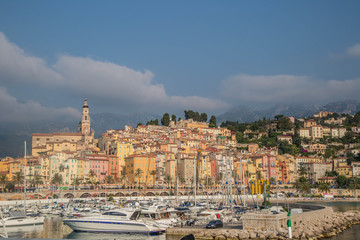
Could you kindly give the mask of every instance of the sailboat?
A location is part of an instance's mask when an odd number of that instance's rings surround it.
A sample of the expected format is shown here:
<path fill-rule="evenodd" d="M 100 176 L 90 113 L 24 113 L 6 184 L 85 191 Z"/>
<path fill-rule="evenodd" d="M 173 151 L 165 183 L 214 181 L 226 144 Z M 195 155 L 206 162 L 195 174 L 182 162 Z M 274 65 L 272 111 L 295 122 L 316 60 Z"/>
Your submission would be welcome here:
<path fill-rule="evenodd" d="M 27 216 L 26 213 L 26 141 L 24 142 L 25 146 L 25 154 L 24 181 L 24 211 L 10 211 L 9 214 L 10 216 L 5 218 L 4 217 L 2 221 L 0 221 L 0 227 L 10 227 L 17 226 L 34 225 L 43 224 L 44 222 L 45 217 L 36 215 L 34 216 Z"/>

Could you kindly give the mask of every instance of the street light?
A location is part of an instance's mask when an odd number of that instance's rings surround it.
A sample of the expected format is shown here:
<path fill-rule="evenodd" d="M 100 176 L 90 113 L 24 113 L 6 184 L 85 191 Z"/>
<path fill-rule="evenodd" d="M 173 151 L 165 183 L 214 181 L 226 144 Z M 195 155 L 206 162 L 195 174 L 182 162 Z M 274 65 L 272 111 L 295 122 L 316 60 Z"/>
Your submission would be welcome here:
<path fill-rule="evenodd" d="M 108 206 L 107 193 L 107 171 L 103 172 L 100 174 L 105 176 L 105 194 L 106 206 Z"/>

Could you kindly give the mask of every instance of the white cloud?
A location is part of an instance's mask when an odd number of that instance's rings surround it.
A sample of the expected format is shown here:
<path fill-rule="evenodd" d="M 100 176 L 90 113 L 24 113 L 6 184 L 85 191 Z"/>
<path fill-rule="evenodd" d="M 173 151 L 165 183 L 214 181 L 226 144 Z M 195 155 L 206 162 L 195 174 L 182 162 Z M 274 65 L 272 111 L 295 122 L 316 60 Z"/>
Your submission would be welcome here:
<path fill-rule="evenodd" d="M 48 85 L 58 84 L 61 80 L 61 76 L 46 66 L 45 62 L 40 58 L 29 56 L 20 48 L 16 45 L 8 41 L 8 40 L 4 34 L 0 32 L 0 77 L 2 81 L 6 81 L 28 83 L 32 84 L 32 83 Z"/>
<path fill-rule="evenodd" d="M 54 119 L 54 118 L 67 116 L 70 117 L 79 118 L 81 114 L 78 110 L 70 107 L 66 108 L 50 108 L 42 106 L 40 103 L 32 101 L 28 101 L 24 103 L 20 103 L 16 98 L 8 94 L 5 88 L 0 88 L 0 112 L 3 114 L 0 114 L 0 122 L 5 122 L 9 121 L 18 122 L 26 122 L 39 120 Z"/>
<path fill-rule="evenodd" d="M 356 57 L 360 57 L 360 43 L 357 44 L 353 46 L 348 48 L 347 51 L 347 55 L 349 56 Z"/>
<path fill-rule="evenodd" d="M 216 111 L 228 105 L 224 101 L 196 96 L 168 96 L 162 84 L 153 84 L 154 75 L 150 70 L 141 71 L 137 71 L 127 67 L 118 65 L 114 63 L 102 61 L 98 61 L 90 58 L 76 57 L 68 55 L 60 56 L 53 66 L 47 66 L 44 60 L 32 56 L 28 56 L 22 49 L 7 40 L 4 34 L 0 33 L 0 79 L 24 83 L 28 82 L 37 86 L 64 92 L 69 92 L 74 95 L 85 96 L 92 102 L 101 101 L 109 104 L 118 106 L 118 109 L 127 111 L 132 110 L 134 111 L 150 109 L 159 111 L 164 109 L 176 111 L 185 109 L 204 110 L 209 110 Z"/>
<path fill-rule="evenodd" d="M 261 76 L 256 76 L 241 74 L 227 79 L 222 83 L 222 93 L 224 97 L 233 100 L 238 100 L 246 102 L 265 103 L 277 103 L 287 101 L 291 102 L 318 101 L 329 101 L 353 98 L 358 99 L 358 92 L 360 88 L 360 79 L 354 79 L 342 81 L 334 80 L 328 81 L 315 79 L 305 76 L 283 75 Z"/>

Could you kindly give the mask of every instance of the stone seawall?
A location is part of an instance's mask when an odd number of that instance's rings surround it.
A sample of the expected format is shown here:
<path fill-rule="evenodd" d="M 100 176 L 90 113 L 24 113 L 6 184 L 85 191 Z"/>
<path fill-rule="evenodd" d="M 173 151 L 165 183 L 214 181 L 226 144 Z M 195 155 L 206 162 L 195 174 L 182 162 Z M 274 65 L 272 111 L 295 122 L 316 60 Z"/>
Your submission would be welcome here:
<path fill-rule="evenodd" d="M 325 209 L 320 209 L 304 213 L 292 218 L 295 223 L 292 226 L 292 235 L 293 239 L 319 239 L 334 236 L 340 233 L 354 224 L 360 224 L 360 213 L 355 211 L 345 212 L 346 213 L 332 212 L 332 209 L 324 208 Z M 286 226 L 281 226 L 277 229 L 245 229 L 225 228 L 213 229 L 195 228 L 170 228 L 166 230 L 166 240 L 180 240 L 184 235 L 193 234 L 197 240 L 198 239 L 230 240 L 245 239 L 288 239 L 288 231 Z"/>
<path fill-rule="evenodd" d="M 287 223 L 289 219 L 285 213 L 276 215 L 267 213 L 255 212 L 257 213 L 248 213 L 243 215 L 241 219 L 243 223 L 243 230 L 260 230 L 264 231 L 269 230 L 278 230 L 282 228 L 287 228 Z M 290 208 L 300 208 L 304 210 L 304 212 L 300 214 L 295 214 L 291 215 L 291 223 L 294 228 L 299 225 L 303 223 L 310 224 L 314 222 L 321 221 L 333 213 L 333 209 L 331 207 L 327 207 L 314 205 L 294 204 L 290 204 Z"/>

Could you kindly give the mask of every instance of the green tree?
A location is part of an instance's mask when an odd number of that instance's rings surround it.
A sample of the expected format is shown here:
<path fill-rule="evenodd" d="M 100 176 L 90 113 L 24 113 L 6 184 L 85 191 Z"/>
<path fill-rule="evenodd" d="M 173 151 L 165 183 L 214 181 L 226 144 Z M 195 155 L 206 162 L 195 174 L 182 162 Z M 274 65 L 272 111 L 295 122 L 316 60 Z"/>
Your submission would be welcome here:
<path fill-rule="evenodd" d="M 153 169 L 150 173 L 151 177 L 152 175 L 153 181 L 153 185 L 155 185 L 155 183 L 156 171 L 154 170 Z"/>
<path fill-rule="evenodd" d="M 251 130 L 255 132 L 259 130 L 259 124 L 255 123 L 253 123 L 250 127 Z"/>
<path fill-rule="evenodd" d="M 275 115 L 274 118 L 275 119 L 278 121 L 280 121 L 278 120 L 284 117 L 284 115 L 283 115 Z"/>
<path fill-rule="evenodd" d="M 12 192 L 14 190 L 15 186 L 13 182 L 7 182 L 5 186 L 5 190 L 6 188 L 8 192 Z"/>
<path fill-rule="evenodd" d="M 176 115 L 173 114 L 171 117 L 171 120 L 176 123 Z"/>
<path fill-rule="evenodd" d="M 120 181 L 123 183 L 124 187 L 125 188 L 126 188 L 126 184 L 125 186 L 126 182 L 126 178 L 127 176 L 125 167 L 124 167 L 120 174 Z"/>
<path fill-rule="evenodd" d="M 294 126 L 294 125 L 288 117 L 282 117 L 279 121 L 277 125 L 277 128 L 281 130 L 291 130 Z"/>
<path fill-rule="evenodd" d="M 78 188 L 76 187 L 80 185 L 80 180 L 77 176 L 76 178 L 74 178 L 71 184 L 76 188 Z"/>
<path fill-rule="evenodd" d="M 21 183 L 22 184 L 24 181 L 24 176 L 23 172 L 16 172 L 14 176 L 13 174 L 13 180 L 18 186 L 19 188 Z"/>
<path fill-rule="evenodd" d="M 170 120 L 170 115 L 168 113 L 164 113 L 164 114 L 161 120 L 161 124 L 164 126 L 169 126 Z"/>
<path fill-rule="evenodd" d="M 105 179 L 107 184 L 113 184 L 114 183 L 114 179 L 112 175 L 107 175 Z"/>
<path fill-rule="evenodd" d="M 299 174 L 301 177 L 306 175 L 307 173 L 306 169 L 304 168 L 306 167 L 301 166 L 299 170 Z"/>
<path fill-rule="evenodd" d="M 339 175 L 338 177 L 337 175 L 336 182 L 339 188 L 346 188 L 348 181 L 348 179 L 343 175 Z"/>
<path fill-rule="evenodd" d="M 355 197 L 355 191 L 358 187 L 358 182 L 357 178 L 352 177 L 352 178 L 349 179 L 348 184 L 348 189 L 352 190 L 353 192 L 353 197 Z"/>
<path fill-rule="evenodd" d="M 146 125 L 154 125 L 158 126 L 159 124 L 159 123 L 158 119 L 154 119 L 156 120 L 151 120 L 146 123 Z"/>
<path fill-rule="evenodd" d="M 353 120 L 353 124 L 355 125 L 359 125 L 360 123 L 360 111 L 359 111 L 354 115 Z"/>
<path fill-rule="evenodd" d="M 95 174 L 94 170 L 90 170 L 89 175 L 89 180 L 91 184 L 94 184 L 94 180 L 97 175 Z"/>
<path fill-rule="evenodd" d="M 139 168 L 138 167 L 135 171 L 135 178 L 138 178 L 138 189 L 140 189 L 140 179 L 143 173 L 143 172 L 144 171 Z"/>
<path fill-rule="evenodd" d="M 199 122 L 200 120 L 200 116 L 199 112 L 195 112 L 194 121 L 195 121 Z"/>
<path fill-rule="evenodd" d="M 184 111 L 185 117 L 186 120 L 190 119 L 194 119 L 195 117 L 195 112 L 192 110 L 186 110 Z"/>
<path fill-rule="evenodd" d="M 8 175 L 3 174 L 5 175 L 1 175 L 0 178 L 0 184 L 1 184 L 4 189 L 5 187 L 5 186 L 9 180 L 7 176 Z"/>
<path fill-rule="evenodd" d="M 51 183 L 56 185 L 57 186 L 61 185 L 63 182 L 63 178 L 61 174 L 57 173 L 56 172 L 51 180 Z"/>
<path fill-rule="evenodd" d="M 200 117 L 200 121 L 203 122 L 207 122 L 207 118 L 208 118 L 206 113 L 201 113 Z"/>
<path fill-rule="evenodd" d="M 330 184 L 328 183 L 321 183 L 318 189 L 319 189 L 320 192 L 322 192 L 326 193 L 330 191 Z"/>
<path fill-rule="evenodd" d="M 43 184 L 43 180 L 42 176 L 38 175 L 35 175 L 33 179 L 32 178 L 32 182 L 36 187 L 37 189 L 39 185 Z"/>
<path fill-rule="evenodd" d="M 300 177 L 300 178 L 296 180 L 293 187 L 296 188 L 300 195 L 306 194 L 310 193 L 310 186 L 307 181 L 305 177 Z"/>
<path fill-rule="evenodd" d="M 213 114 L 210 118 L 209 123 L 209 127 L 215 128 L 217 126 L 216 123 L 216 118 Z"/>
<path fill-rule="evenodd" d="M 166 175 L 165 177 L 165 181 L 168 185 L 168 189 L 170 189 L 170 185 L 172 181 L 172 177 L 170 175 Z"/>

